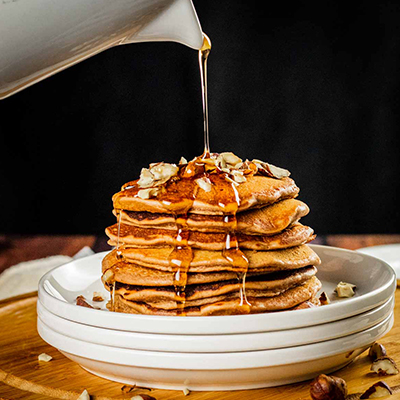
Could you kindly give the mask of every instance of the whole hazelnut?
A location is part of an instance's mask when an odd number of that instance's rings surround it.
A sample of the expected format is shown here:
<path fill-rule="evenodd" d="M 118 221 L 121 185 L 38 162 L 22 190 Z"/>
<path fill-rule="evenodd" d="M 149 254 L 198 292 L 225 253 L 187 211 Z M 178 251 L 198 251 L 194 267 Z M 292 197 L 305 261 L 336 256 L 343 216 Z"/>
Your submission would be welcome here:
<path fill-rule="evenodd" d="M 321 374 L 312 381 L 310 385 L 310 395 L 313 400 L 345 400 L 347 393 L 347 386 L 346 382 L 342 379 L 334 376 L 329 376 Z"/>

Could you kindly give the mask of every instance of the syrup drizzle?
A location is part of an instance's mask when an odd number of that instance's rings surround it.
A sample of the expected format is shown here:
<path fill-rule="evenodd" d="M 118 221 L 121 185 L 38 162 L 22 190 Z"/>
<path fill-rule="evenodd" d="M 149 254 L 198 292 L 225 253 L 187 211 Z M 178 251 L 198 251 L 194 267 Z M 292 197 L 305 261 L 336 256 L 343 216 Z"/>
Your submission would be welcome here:
<path fill-rule="evenodd" d="M 244 314 L 250 312 L 250 304 L 247 300 L 245 292 L 245 280 L 249 262 L 239 247 L 236 235 L 237 225 L 236 213 L 240 205 L 240 199 L 236 187 L 236 183 L 229 178 L 228 174 L 220 170 L 215 173 L 208 173 L 202 161 L 211 157 L 209 137 L 207 82 L 207 62 L 211 47 L 211 40 L 203 33 L 204 38 L 203 45 L 198 54 L 201 81 L 204 133 L 204 153 L 180 169 L 178 181 L 167 182 L 168 189 L 156 196 L 161 203 L 175 215 L 177 230 L 175 245 L 169 256 L 169 263 L 174 272 L 175 300 L 177 304 L 177 315 L 185 315 L 186 289 L 189 268 L 193 258 L 193 250 L 189 244 L 190 232 L 187 223 L 188 214 L 195 200 L 198 187 L 195 180 L 204 177 L 212 181 L 212 201 L 223 210 L 224 229 L 226 233 L 222 255 L 234 268 L 237 272 L 237 277 L 240 284 L 240 305 Z M 122 259 L 123 257 L 120 245 L 121 212 L 117 209 L 118 223 L 117 258 Z M 139 189 L 136 184 L 129 183 L 123 186 L 123 190 L 130 190 L 134 196 Z M 111 309 L 114 310 L 115 283 L 114 281 L 111 296 Z"/>
<path fill-rule="evenodd" d="M 207 83 L 207 62 L 209 54 L 211 50 L 211 42 L 207 35 L 203 34 L 204 39 L 203 41 L 203 45 L 198 54 L 201 82 L 202 95 L 203 113 L 204 135 L 204 152 L 202 158 L 206 158 L 210 156 L 209 132 L 208 115 L 208 106 Z"/>

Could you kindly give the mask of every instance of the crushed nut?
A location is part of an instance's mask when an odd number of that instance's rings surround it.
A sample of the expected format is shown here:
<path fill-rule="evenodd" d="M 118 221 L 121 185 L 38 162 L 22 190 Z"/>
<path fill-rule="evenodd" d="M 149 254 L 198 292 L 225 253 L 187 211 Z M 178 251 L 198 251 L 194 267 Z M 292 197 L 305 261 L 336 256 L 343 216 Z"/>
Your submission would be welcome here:
<path fill-rule="evenodd" d="M 149 188 L 154 186 L 158 186 L 163 184 L 178 173 L 179 169 L 175 164 L 171 164 L 162 162 L 150 164 L 149 169 L 145 168 L 142 168 L 140 178 L 137 183 L 140 188 Z"/>
<path fill-rule="evenodd" d="M 231 173 L 233 176 L 234 181 L 238 183 L 242 183 L 246 181 L 247 180 L 245 176 L 244 177 L 243 172 L 235 170 L 232 170 Z"/>
<path fill-rule="evenodd" d="M 100 292 L 95 292 L 97 291 L 93 292 L 93 294 L 92 301 L 99 302 L 101 302 L 105 300 L 105 299 L 102 293 Z"/>
<path fill-rule="evenodd" d="M 188 388 L 184 388 L 183 390 L 183 394 L 186 396 L 190 394 L 190 392 Z"/>
<path fill-rule="evenodd" d="M 393 375 L 395 375 L 399 373 L 399 371 L 395 362 L 393 359 L 387 356 L 382 356 L 384 357 L 377 358 L 373 363 L 370 370 L 376 373 L 380 376 Z"/>
<path fill-rule="evenodd" d="M 188 164 L 188 161 L 182 156 L 179 162 L 179 166 L 180 165 Z"/>
<path fill-rule="evenodd" d="M 322 292 L 319 298 L 319 300 L 322 306 L 323 305 L 328 305 L 330 302 L 330 300 L 326 293 L 327 292 Z"/>
<path fill-rule="evenodd" d="M 290 172 L 287 170 L 273 165 L 262 161 L 261 160 L 253 159 L 252 162 L 256 165 L 257 169 L 257 172 L 260 172 L 260 174 L 279 179 L 290 176 Z"/>
<path fill-rule="evenodd" d="M 374 362 L 377 358 L 380 358 L 386 356 L 387 354 L 385 347 L 381 344 L 377 342 L 376 342 L 370 347 L 368 355 Z"/>
<path fill-rule="evenodd" d="M 345 400 L 347 393 L 347 386 L 346 382 L 342 379 L 337 377 L 321 374 L 312 381 L 310 385 L 310 395 L 313 400 Z"/>
<path fill-rule="evenodd" d="M 95 308 L 87 302 L 84 296 L 81 295 L 76 298 L 76 305 L 88 308 L 93 308 L 91 309 Z"/>
<path fill-rule="evenodd" d="M 86 389 L 85 389 L 77 399 L 78 400 L 90 400 L 90 396 Z"/>
<path fill-rule="evenodd" d="M 114 272 L 110 269 L 109 269 L 105 271 L 105 272 L 102 276 L 102 281 L 105 285 L 105 283 L 109 283 L 113 281 L 114 279 Z"/>
<path fill-rule="evenodd" d="M 220 168 L 227 168 L 225 167 L 235 168 L 240 163 L 242 163 L 242 160 L 231 152 L 223 152 L 225 153 L 220 153 L 218 157 L 217 158 L 217 163 Z"/>
<path fill-rule="evenodd" d="M 337 292 L 338 297 L 347 298 L 354 296 L 355 292 L 353 291 L 356 289 L 356 285 L 350 283 L 344 282 L 339 282 L 335 289 L 336 294 Z"/>
<path fill-rule="evenodd" d="M 388 396 L 393 394 L 393 393 L 391 389 L 385 382 L 381 381 L 379 381 L 373 385 L 365 392 L 360 396 L 360 399 L 367 399 L 383 397 Z"/>
<path fill-rule="evenodd" d="M 156 197 L 160 190 L 159 188 L 155 187 L 154 188 L 142 189 L 138 191 L 138 196 L 143 199 L 148 199 L 151 197 Z"/>
<path fill-rule="evenodd" d="M 210 192 L 212 188 L 212 182 L 206 177 L 201 177 L 203 178 L 196 179 L 196 182 L 200 188 L 204 190 L 206 192 Z"/>
<path fill-rule="evenodd" d="M 49 355 L 45 353 L 41 353 L 38 357 L 38 359 L 39 361 L 48 362 L 52 360 L 52 357 Z"/>

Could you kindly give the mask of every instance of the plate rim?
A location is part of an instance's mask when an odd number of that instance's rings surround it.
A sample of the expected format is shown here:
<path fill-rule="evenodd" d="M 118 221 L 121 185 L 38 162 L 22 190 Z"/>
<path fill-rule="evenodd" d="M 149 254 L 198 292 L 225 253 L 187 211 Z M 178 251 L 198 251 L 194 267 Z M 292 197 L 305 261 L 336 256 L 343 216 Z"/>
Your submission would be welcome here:
<path fill-rule="evenodd" d="M 38 299 L 53 313 L 67 319 L 96 326 L 115 328 L 117 321 L 125 326 L 122 330 L 127 330 L 125 324 L 147 323 L 157 325 L 167 322 L 174 325 L 179 325 L 181 328 L 162 330 L 163 333 L 179 333 L 183 325 L 187 334 L 196 334 L 193 328 L 193 323 L 201 321 L 203 326 L 218 325 L 218 319 L 223 318 L 225 322 L 236 322 L 237 326 L 244 325 L 249 318 L 258 322 L 271 319 L 272 313 L 241 315 L 215 316 L 187 316 L 183 318 L 178 316 L 165 316 L 118 313 L 110 313 L 104 310 L 97 310 L 81 307 L 77 309 L 75 305 L 55 298 L 44 289 L 44 283 L 58 268 L 64 268 L 73 263 L 81 263 L 90 258 L 102 258 L 110 251 L 105 251 L 80 259 L 71 261 L 55 268 L 46 273 L 39 281 Z M 276 330 L 291 329 L 312 324 L 326 323 L 338 319 L 346 318 L 366 311 L 382 304 L 392 295 L 396 288 L 396 274 L 392 267 L 385 261 L 370 255 L 336 247 L 323 245 L 309 245 L 318 255 L 318 250 L 330 250 L 360 255 L 364 257 L 371 258 L 378 262 L 390 272 L 390 279 L 383 285 L 372 291 L 344 302 L 340 302 L 328 305 L 331 315 L 336 313 L 336 317 L 327 317 L 320 319 L 312 318 L 326 312 L 319 307 L 295 311 L 298 322 L 294 325 L 289 325 L 281 322 L 278 327 L 269 330 Z M 391 292 L 378 302 L 360 308 L 356 307 L 367 299 L 377 297 L 387 291 Z M 196 333 L 201 334 L 210 333 L 208 334 L 237 333 L 243 333 L 243 329 L 237 331 L 217 330 L 209 328 Z M 53 310 L 64 308 L 70 314 L 69 310 L 75 310 L 73 320 L 70 316 L 61 315 Z M 340 311 L 346 303 L 348 309 L 354 309 L 349 313 L 341 314 Z M 280 311 L 278 319 L 285 319 L 288 311 Z M 261 326 L 259 330 L 250 330 L 255 332 L 266 331 Z M 84 322 L 88 319 L 92 320 L 96 319 L 96 323 Z M 154 332 L 142 329 L 141 332 Z M 105 313 L 109 322 L 105 321 Z M 275 318 L 279 313 L 273 313 Z M 336 318 L 339 313 L 342 318 Z M 304 321 L 307 317 L 308 322 Z"/>

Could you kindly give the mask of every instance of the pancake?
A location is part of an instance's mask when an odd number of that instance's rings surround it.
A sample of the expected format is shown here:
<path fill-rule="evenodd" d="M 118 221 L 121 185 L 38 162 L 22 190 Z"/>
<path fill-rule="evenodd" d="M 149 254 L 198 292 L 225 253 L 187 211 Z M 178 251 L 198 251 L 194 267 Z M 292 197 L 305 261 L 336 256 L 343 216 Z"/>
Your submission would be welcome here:
<path fill-rule="evenodd" d="M 184 309 L 184 315 L 189 316 L 200 316 L 223 315 L 242 314 L 280 311 L 292 308 L 314 297 L 321 287 L 320 281 L 314 276 L 308 280 L 303 284 L 287 290 L 281 294 L 273 297 L 247 297 L 247 301 L 251 304 L 251 307 L 241 305 L 241 297 L 216 302 L 199 306 L 188 307 Z M 153 307 L 143 302 L 138 302 L 126 300 L 120 295 L 116 294 L 114 302 L 114 310 L 118 312 L 153 315 L 165 315 L 174 316 L 181 315 L 181 309 L 171 309 L 169 310 Z"/>
<path fill-rule="evenodd" d="M 249 272 L 255 271 L 270 272 L 296 269 L 311 265 L 316 266 L 320 264 L 320 260 L 318 256 L 311 248 L 306 245 L 303 245 L 281 250 L 273 250 L 264 252 L 244 250 L 243 252 L 249 262 L 248 268 Z M 120 250 L 125 264 L 118 267 L 122 276 L 122 267 L 125 268 L 124 274 L 125 277 L 123 282 L 128 283 L 130 263 L 152 269 L 174 273 L 176 268 L 169 263 L 169 256 L 172 252 L 172 248 L 150 248 L 146 249 L 122 248 Z M 228 260 L 224 258 L 222 252 L 199 250 L 193 248 L 193 258 L 189 266 L 189 273 L 204 273 L 226 271 L 237 271 Z M 102 269 L 103 273 L 120 263 L 121 259 L 117 258 L 117 251 L 113 250 L 105 256 L 102 262 Z M 133 271 L 132 275 L 136 275 Z"/>
<path fill-rule="evenodd" d="M 108 243 L 112 246 L 116 246 L 118 242 L 118 232 L 119 234 L 119 243 L 123 243 L 126 247 L 159 247 L 179 245 L 176 239 L 177 233 L 174 231 L 162 229 L 140 228 L 123 224 L 118 228 L 118 224 L 114 224 L 106 229 L 106 233 L 110 240 Z M 308 242 L 314 239 L 312 228 L 303 225 L 299 223 L 295 223 L 281 232 L 271 236 L 249 235 L 238 233 L 236 236 L 240 249 L 267 250 L 280 249 L 297 246 Z M 192 248 L 207 250 L 222 251 L 226 245 L 226 234 L 222 233 L 206 233 L 194 231 L 190 233 L 188 240 L 188 245 Z"/>
<path fill-rule="evenodd" d="M 317 269 L 314 267 L 307 267 L 293 271 L 288 271 L 247 277 L 245 281 L 245 294 L 254 297 L 273 297 L 292 287 L 302 284 L 316 274 Z M 176 295 L 174 286 L 151 287 L 116 284 L 115 293 L 121 295 L 124 299 L 138 302 L 155 303 L 167 302 L 172 303 L 173 307 L 169 304 L 168 308 L 176 308 Z M 191 301 L 202 299 L 213 298 L 224 295 L 234 293 L 239 293 L 243 283 L 237 279 L 232 279 L 211 283 L 187 286 L 185 292 L 186 306 L 192 305 Z"/>
<path fill-rule="evenodd" d="M 263 235 L 271 235 L 280 232 L 309 213 L 309 207 L 304 203 L 295 199 L 283 200 L 260 209 L 255 209 L 243 212 L 237 214 L 237 232 L 248 234 Z M 121 223 L 142 228 L 157 228 L 177 231 L 176 217 L 167 213 L 157 213 L 130 211 L 121 210 Z M 187 223 L 188 229 L 192 231 L 220 233 L 226 231 L 226 225 L 223 216 L 217 215 L 188 214 Z M 113 215 L 117 215 L 116 209 Z"/>
<path fill-rule="evenodd" d="M 234 187 L 230 184 L 225 183 L 216 175 L 210 175 L 209 179 L 213 183 L 211 191 L 203 190 L 189 179 L 183 179 L 167 182 L 164 190 L 155 197 L 144 199 L 138 196 L 139 188 L 137 184 L 138 180 L 127 183 L 122 190 L 113 196 L 113 204 L 115 209 L 120 209 L 131 211 L 158 213 L 179 214 L 188 212 L 197 214 L 214 215 L 225 215 L 227 206 L 220 199 L 233 199 L 234 203 L 239 198 L 238 212 L 254 208 L 259 208 L 276 202 L 280 200 L 296 197 L 299 191 L 293 180 L 287 177 L 279 179 L 256 175 L 248 177 L 246 181 Z"/>

